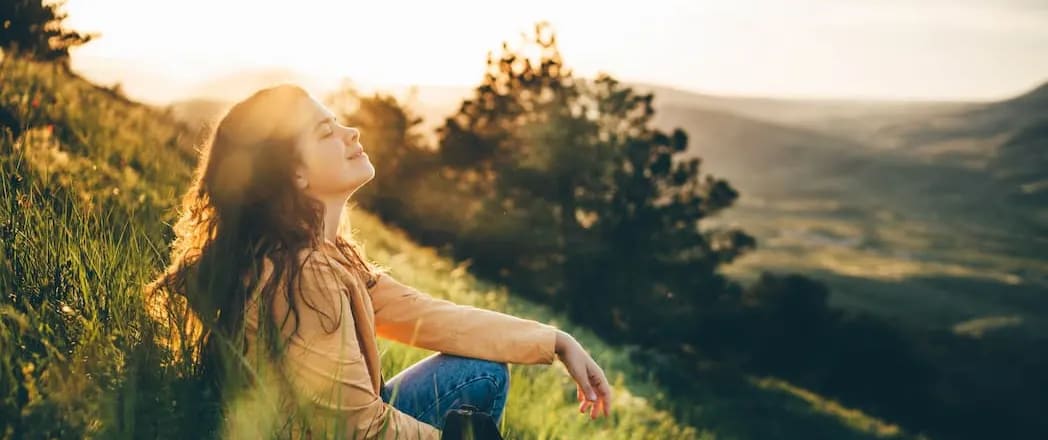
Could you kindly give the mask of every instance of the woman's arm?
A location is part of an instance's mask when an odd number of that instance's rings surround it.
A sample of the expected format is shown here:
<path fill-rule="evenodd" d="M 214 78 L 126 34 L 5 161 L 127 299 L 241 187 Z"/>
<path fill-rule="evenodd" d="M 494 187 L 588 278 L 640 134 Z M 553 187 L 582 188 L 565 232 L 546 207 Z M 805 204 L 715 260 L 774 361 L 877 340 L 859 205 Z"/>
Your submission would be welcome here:
<path fill-rule="evenodd" d="M 458 304 L 431 296 L 401 283 L 387 274 L 382 274 L 370 291 L 375 314 L 376 332 L 379 336 L 421 348 L 462 356 L 516 364 L 550 364 L 555 361 L 558 331 L 554 326 L 494 311 Z"/>
<path fill-rule="evenodd" d="M 503 362 L 523 364 L 551 364 L 556 357 L 561 360 L 577 384 L 577 396 L 580 402 L 580 412 L 590 411 L 591 418 L 610 413 L 611 390 L 604 373 L 581 345 L 570 334 L 549 325 L 489 310 L 456 304 L 449 301 L 432 297 L 399 282 L 387 274 L 382 274 L 370 291 L 375 312 L 376 331 L 379 336 L 426 349 L 457 355 Z"/>

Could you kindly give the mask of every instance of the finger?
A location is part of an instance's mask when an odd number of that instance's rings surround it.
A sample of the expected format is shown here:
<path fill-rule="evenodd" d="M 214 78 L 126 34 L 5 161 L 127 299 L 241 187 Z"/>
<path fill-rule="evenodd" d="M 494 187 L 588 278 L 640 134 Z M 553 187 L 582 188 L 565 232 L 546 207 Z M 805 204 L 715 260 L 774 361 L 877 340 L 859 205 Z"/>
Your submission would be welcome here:
<path fill-rule="evenodd" d="M 584 395 L 588 401 L 593 401 L 597 399 L 597 396 L 593 388 L 589 382 L 584 376 L 583 380 L 578 380 L 577 383 L 581 389 Z"/>
<path fill-rule="evenodd" d="M 603 396 L 598 394 L 597 400 L 593 401 L 589 409 L 591 419 L 596 419 L 603 411 Z"/>
<path fill-rule="evenodd" d="M 577 384 L 576 386 L 577 390 L 577 398 L 579 402 L 583 402 L 585 400 L 581 386 Z"/>
<path fill-rule="evenodd" d="M 610 409 L 610 405 L 612 392 L 609 381 L 607 379 L 602 369 L 598 366 L 594 365 L 595 372 L 589 376 L 592 386 L 602 401 L 602 409 L 606 412 Z"/>
<path fill-rule="evenodd" d="M 588 411 L 590 411 L 594 404 L 594 402 L 586 400 L 581 404 L 580 405 L 580 413 L 584 414 Z"/>
<path fill-rule="evenodd" d="M 610 386 L 606 380 L 598 387 L 598 392 L 601 396 L 601 400 L 603 403 L 603 407 L 606 416 L 610 411 L 611 403 L 613 399 L 612 396 L 612 390 Z"/>
<path fill-rule="evenodd" d="M 595 420 L 597 418 L 597 414 L 599 414 L 599 407 L 600 403 L 599 398 L 598 400 L 592 401 L 587 409 L 587 411 L 591 420 Z"/>
<path fill-rule="evenodd" d="M 587 365 L 583 365 L 577 368 L 569 368 L 569 373 L 573 378 L 581 389 L 586 399 L 590 401 L 596 400 L 597 397 L 593 388 L 590 383 L 590 375 L 589 368 Z"/>

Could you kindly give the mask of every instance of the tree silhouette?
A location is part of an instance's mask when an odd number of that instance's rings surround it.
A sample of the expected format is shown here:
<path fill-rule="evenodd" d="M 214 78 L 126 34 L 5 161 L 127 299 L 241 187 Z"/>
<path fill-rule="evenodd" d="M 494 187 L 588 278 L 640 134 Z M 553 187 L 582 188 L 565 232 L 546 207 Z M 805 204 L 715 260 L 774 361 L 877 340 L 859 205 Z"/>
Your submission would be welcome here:
<path fill-rule="evenodd" d="M 62 11 L 63 2 L 45 2 L 41 0 L 6 0 L 0 3 L 0 46 L 7 52 L 43 61 L 53 61 L 68 62 L 69 48 L 85 44 L 98 35 L 86 34 L 64 28 L 62 23 L 68 15 Z"/>
<path fill-rule="evenodd" d="M 592 81 L 577 79 L 563 64 L 552 29 L 540 22 L 523 47 L 514 48 L 504 43 L 499 57 L 489 55 L 484 80 L 439 131 L 441 162 L 453 170 L 456 178 L 484 203 L 467 223 L 455 247 L 463 255 L 474 258 L 474 269 L 549 297 L 580 322 L 606 333 L 630 334 L 640 339 L 684 340 L 688 331 L 680 327 L 668 332 L 669 319 L 716 300 L 731 284 L 715 273 L 718 267 L 755 245 L 752 237 L 738 230 L 701 231 L 699 221 L 731 205 L 738 195 L 726 181 L 700 175 L 700 160 L 676 160 L 687 147 L 687 137 L 680 129 L 668 135 L 651 127 L 652 96 L 638 94 L 605 74 Z"/>

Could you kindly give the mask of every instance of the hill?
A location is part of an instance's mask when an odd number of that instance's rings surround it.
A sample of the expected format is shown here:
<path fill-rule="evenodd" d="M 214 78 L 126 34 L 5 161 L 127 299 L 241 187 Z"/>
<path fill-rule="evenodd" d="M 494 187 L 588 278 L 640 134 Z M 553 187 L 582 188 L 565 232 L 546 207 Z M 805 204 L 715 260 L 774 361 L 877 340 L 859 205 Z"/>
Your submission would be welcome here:
<path fill-rule="evenodd" d="M 0 388 L 0 415 L 7 438 L 53 437 L 198 437 L 203 414 L 194 414 L 193 387 L 185 366 L 151 338 L 141 299 L 141 287 L 164 263 L 173 206 L 190 178 L 195 136 L 169 113 L 129 101 L 110 90 L 95 86 L 57 66 L 7 59 L 0 66 L 0 106 L 7 115 L 0 142 L 0 287 L 11 294 L 0 297 Z M 356 212 L 353 225 L 371 256 L 389 267 L 406 282 L 441 297 L 550 322 L 575 334 L 609 373 L 616 388 L 615 416 L 603 422 L 588 422 L 573 412 L 574 387 L 562 367 L 514 366 L 505 429 L 511 438 L 839 438 L 907 437 L 898 428 L 772 378 L 742 378 L 728 382 L 697 370 L 682 372 L 694 376 L 695 395 L 687 400 L 671 400 L 659 385 L 653 362 L 638 362 L 641 347 L 610 347 L 545 307 L 515 298 L 506 289 L 471 277 L 463 267 L 415 244 L 365 213 Z M 383 369 L 396 372 L 428 354 L 422 350 L 382 341 Z"/>
<path fill-rule="evenodd" d="M 655 105 L 659 108 L 668 107 L 693 108 L 717 111 L 778 124 L 804 128 L 866 144 L 872 140 L 873 131 L 879 126 L 906 121 L 925 115 L 959 110 L 976 105 L 968 102 L 841 99 L 798 99 L 734 96 L 707 94 L 652 84 L 636 84 L 637 89 L 655 93 Z"/>

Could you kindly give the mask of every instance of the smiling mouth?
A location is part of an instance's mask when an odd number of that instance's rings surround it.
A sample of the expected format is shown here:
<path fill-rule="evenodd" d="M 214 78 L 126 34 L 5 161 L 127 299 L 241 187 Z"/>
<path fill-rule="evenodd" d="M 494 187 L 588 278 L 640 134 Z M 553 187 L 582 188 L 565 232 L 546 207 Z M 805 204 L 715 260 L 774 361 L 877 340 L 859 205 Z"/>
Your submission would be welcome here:
<path fill-rule="evenodd" d="M 354 160 L 365 156 L 367 155 L 361 150 L 356 153 L 347 157 L 348 160 Z"/>

